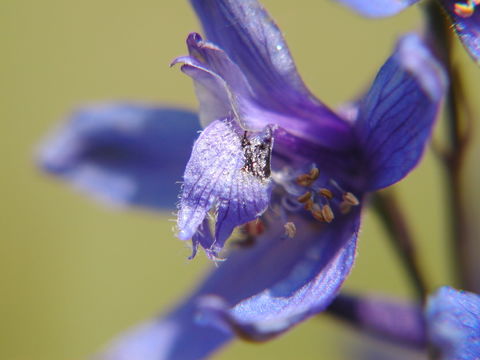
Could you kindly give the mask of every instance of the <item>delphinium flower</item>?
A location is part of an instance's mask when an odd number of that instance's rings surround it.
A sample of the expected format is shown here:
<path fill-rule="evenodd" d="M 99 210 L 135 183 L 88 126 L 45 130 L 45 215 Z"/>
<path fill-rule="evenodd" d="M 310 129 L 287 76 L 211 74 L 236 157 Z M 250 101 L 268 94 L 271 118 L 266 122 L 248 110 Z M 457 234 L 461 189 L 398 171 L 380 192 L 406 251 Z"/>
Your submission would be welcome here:
<path fill-rule="evenodd" d="M 419 354 L 426 354 L 428 348 L 435 359 L 448 360 L 471 360 L 480 359 L 480 295 L 444 286 L 428 298 L 427 304 L 423 308 L 420 304 L 382 297 L 369 295 L 356 296 L 341 294 L 331 303 L 327 312 L 345 320 L 362 331 L 389 341 L 390 345 L 396 344 L 415 351 Z"/>
<path fill-rule="evenodd" d="M 450 19 L 458 36 L 469 53 L 476 62 L 480 63 L 480 0 L 438 0 L 437 2 L 441 5 Z M 394 15 L 406 8 L 418 2 L 420 0 L 335 0 L 352 8 L 361 14 L 368 17 L 382 17 Z"/>
<path fill-rule="evenodd" d="M 426 315 L 428 330 L 430 341 L 439 353 L 442 360 L 467 360 L 480 359 L 480 295 L 468 292 L 456 290 L 450 287 L 442 287 L 433 295 L 429 299 L 426 310 Z"/>
<path fill-rule="evenodd" d="M 431 131 L 446 86 L 443 71 L 419 37 L 412 34 L 401 39 L 393 54 L 380 70 L 367 94 L 346 111 L 335 113 L 312 95 L 299 76 L 281 33 L 264 9 L 255 1 L 191 1 L 206 32 L 206 41 L 196 32 L 187 37 L 189 55 L 175 59 L 174 64 L 181 64 L 182 71 L 193 78 L 200 103 L 199 118 L 204 129 L 196 141 L 185 170 L 178 214 L 178 235 L 183 240 L 192 240 L 193 257 L 200 245 L 212 260 L 224 260 L 190 296 L 167 315 L 132 330 L 116 341 L 100 358 L 109 359 L 194 359 L 206 356 L 236 335 L 258 341 L 270 339 L 312 315 L 324 310 L 333 299 L 350 271 L 354 261 L 361 213 L 367 194 L 399 181 L 418 163 Z M 164 166 L 164 161 L 178 164 L 177 153 L 170 148 L 173 138 L 162 143 L 152 140 L 162 129 L 156 126 L 145 132 L 117 121 L 121 105 L 103 107 L 100 115 L 111 132 L 104 127 L 93 127 L 88 136 L 75 130 L 75 125 L 66 125 L 69 142 L 53 140 L 54 152 L 47 143 L 42 159 L 44 167 L 77 183 L 77 166 L 89 165 L 111 176 L 85 188 L 112 194 L 108 181 L 130 179 L 129 184 L 141 194 L 143 184 L 174 182 L 179 179 L 167 171 L 148 171 L 149 166 Z M 150 123 L 140 120 L 151 113 L 138 106 L 127 106 L 130 115 L 139 126 Z M 222 250 L 226 241 L 238 226 L 242 238 L 226 256 Z M 52 167 L 72 143 L 80 144 L 62 167 Z M 156 122 L 169 122 L 183 115 L 156 110 Z M 77 120 L 98 116 L 98 107 L 83 110 Z M 148 202 L 137 202 L 135 196 L 121 196 L 121 201 L 150 206 Z M 144 190 L 160 193 L 164 190 L 160 184 L 157 189 Z M 145 170 L 135 167 L 138 163 L 147 165 Z M 157 152 L 163 161 L 155 161 Z M 143 155 L 152 162 L 142 161 Z"/>

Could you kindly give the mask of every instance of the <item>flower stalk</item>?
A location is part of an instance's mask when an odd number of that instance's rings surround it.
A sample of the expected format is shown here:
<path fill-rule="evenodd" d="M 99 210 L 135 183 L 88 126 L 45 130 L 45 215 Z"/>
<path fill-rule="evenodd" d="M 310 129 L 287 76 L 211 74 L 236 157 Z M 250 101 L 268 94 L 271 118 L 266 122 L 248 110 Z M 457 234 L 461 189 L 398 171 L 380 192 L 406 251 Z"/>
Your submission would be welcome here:
<path fill-rule="evenodd" d="M 470 226 L 466 212 L 465 196 L 462 179 L 465 154 L 468 147 L 471 122 L 468 115 L 469 111 L 462 111 L 468 107 L 466 100 L 459 68 L 455 66 L 452 54 L 452 48 L 454 36 L 451 26 L 441 7 L 435 1 L 427 1 L 424 6 L 426 21 L 433 45 L 448 74 L 449 80 L 445 101 L 445 114 L 447 122 L 447 137 L 448 145 L 446 151 L 437 152 L 445 170 L 448 201 L 448 216 L 451 226 L 451 243 L 454 265 L 454 270 L 457 286 L 466 289 L 475 290 L 474 279 L 469 259 L 472 245 L 469 240 L 469 230 Z"/>
<path fill-rule="evenodd" d="M 380 217 L 385 228 L 389 234 L 396 252 L 400 257 L 411 281 L 413 287 L 419 299 L 424 302 L 429 291 L 425 276 L 419 264 L 417 257 L 417 252 L 415 248 L 415 242 L 406 218 L 396 197 L 393 191 L 389 190 L 376 193 L 373 197 L 373 204 L 376 211 Z"/>

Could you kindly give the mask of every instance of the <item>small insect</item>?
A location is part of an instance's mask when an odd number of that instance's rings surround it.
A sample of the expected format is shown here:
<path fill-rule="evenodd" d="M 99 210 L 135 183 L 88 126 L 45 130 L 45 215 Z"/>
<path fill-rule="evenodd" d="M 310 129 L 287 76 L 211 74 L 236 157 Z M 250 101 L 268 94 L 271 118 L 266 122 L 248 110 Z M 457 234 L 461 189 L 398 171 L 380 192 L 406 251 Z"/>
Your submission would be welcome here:
<path fill-rule="evenodd" d="M 271 173 L 270 166 L 273 138 L 271 129 L 267 129 L 266 134 L 249 138 L 246 131 L 244 133 L 241 144 L 244 151 L 245 161 L 243 170 L 262 180 L 265 180 L 269 178 Z"/>

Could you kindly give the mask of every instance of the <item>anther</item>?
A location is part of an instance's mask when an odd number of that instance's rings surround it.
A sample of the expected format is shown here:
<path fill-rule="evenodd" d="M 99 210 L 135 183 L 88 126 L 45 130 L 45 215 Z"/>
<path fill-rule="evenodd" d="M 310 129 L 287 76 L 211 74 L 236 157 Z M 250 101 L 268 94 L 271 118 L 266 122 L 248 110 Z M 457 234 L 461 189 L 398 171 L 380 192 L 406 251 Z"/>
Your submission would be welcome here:
<path fill-rule="evenodd" d="M 296 179 L 297 184 L 301 186 L 308 187 L 312 185 L 314 181 L 318 179 L 319 175 L 319 169 L 315 167 L 313 168 L 312 168 L 308 174 L 303 174 L 299 175 Z"/>
<path fill-rule="evenodd" d="M 359 201 L 355 195 L 350 192 L 346 192 L 344 193 L 343 194 L 343 198 L 344 202 L 345 202 L 352 206 L 356 206 L 359 205 Z"/>
<path fill-rule="evenodd" d="M 308 187 L 312 184 L 314 180 L 311 178 L 309 174 L 300 174 L 296 179 L 297 184 L 304 187 Z"/>
<path fill-rule="evenodd" d="M 313 210 L 311 213 L 315 220 L 322 222 L 325 222 L 325 220 L 323 216 L 323 214 L 321 210 Z"/>
<path fill-rule="evenodd" d="M 348 214 L 350 212 L 352 205 L 349 203 L 345 201 L 342 201 L 339 206 L 341 214 Z"/>
<path fill-rule="evenodd" d="M 328 223 L 332 222 L 335 216 L 331 208 L 328 204 L 327 204 L 322 207 L 321 211 L 324 221 Z"/>
<path fill-rule="evenodd" d="M 294 238 L 296 234 L 296 227 L 294 223 L 292 222 L 288 222 L 284 224 L 285 234 L 286 236 L 290 238 Z"/>
<path fill-rule="evenodd" d="M 304 203 L 308 201 L 308 199 L 309 201 L 312 195 L 311 192 L 305 192 L 305 193 L 297 198 L 297 199 L 300 203 Z"/>
<path fill-rule="evenodd" d="M 304 206 L 305 210 L 309 211 L 313 211 L 312 210 L 314 206 L 314 202 L 310 199 L 309 199 L 305 202 Z"/>
<path fill-rule="evenodd" d="M 311 180 L 316 181 L 314 180 L 318 179 L 319 175 L 319 169 L 315 167 L 311 169 L 309 175 L 311 179 Z"/>
<path fill-rule="evenodd" d="M 333 194 L 329 189 L 325 188 L 321 188 L 318 193 L 327 199 L 330 200 L 333 198 Z"/>
<path fill-rule="evenodd" d="M 246 223 L 244 226 L 244 231 L 248 236 L 252 236 L 255 237 L 261 235 L 265 230 L 265 226 L 263 222 L 259 219 L 257 219 Z"/>

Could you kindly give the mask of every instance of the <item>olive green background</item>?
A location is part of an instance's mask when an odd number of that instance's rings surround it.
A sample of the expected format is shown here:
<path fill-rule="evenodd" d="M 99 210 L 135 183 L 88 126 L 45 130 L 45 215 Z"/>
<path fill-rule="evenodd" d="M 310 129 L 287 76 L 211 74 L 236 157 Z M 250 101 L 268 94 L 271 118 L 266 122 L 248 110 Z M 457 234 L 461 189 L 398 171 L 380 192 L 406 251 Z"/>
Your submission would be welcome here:
<path fill-rule="evenodd" d="M 187 53 L 184 43 L 187 33 L 201 30 L 187 1 L 143 0 L 130 1 L 0 0 L 0 93 L 1 135 L 0 318 L 0 360 L 43 360 L 82 359 L 98 349 L 117 333 L 173 304 L 198 283 L 209 264 L 202 255 L 188 262 L 188 248 L 172 235 L 172 215 L 110 209 L 72 190 L 68 185 L 40 173 L 35 166 L 35 151 L 42 138 L 74 107 L 90 101 L 121 99 L 161 102 L 196 107 L 196 102 L 191 81 L 176 68 L 170 69 L 168 64 L 174 57 Z M 419 7 L 413 7 L 395 18 L 379 20 L 365 20 L 330 0 L 274 1 L 264 0 L 264 4 L 283 30 L 301 74 L 314 93 L 333 107 L 363 92 L 391 50 L 397 37 L 405 31 L 422 28 Z M 418 247 L 432 286 L 451 282 L 447 240 L 448 231 L 441 170 L 429 152 L 421 165 L 407 179 L 397 186 L 418 240 Z M 216 355 L 217 359 L 315 359 L 354 358 L 355 347 L 363 342 L 355 339 L 355 332 L 323 315 L 305 322 L 283 337 L 262 346 L 237 342 Z M 373 214 L 367 211 L 364 218 L 357 263 L 345 286 L 346 290 L 362 292 L 370 291 L 407 297 L 411 291 L 403 270 Z M 479 70 L 457 44 L 460 64 L 467 74 L 467 85 L 471 93 L 479 92 Z M 472 170 L 470 182 L 477 185 L 479 173 Z M 470 157 L 470 163 L 475 163 L 478 146 Z"/>

